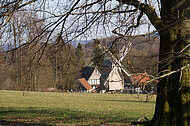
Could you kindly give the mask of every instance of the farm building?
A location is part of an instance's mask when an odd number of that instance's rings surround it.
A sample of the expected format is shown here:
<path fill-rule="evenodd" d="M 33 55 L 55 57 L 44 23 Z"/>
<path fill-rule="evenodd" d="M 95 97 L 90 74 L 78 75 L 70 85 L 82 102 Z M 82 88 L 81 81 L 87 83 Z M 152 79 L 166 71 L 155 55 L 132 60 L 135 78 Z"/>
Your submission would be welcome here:
<path fill-rule="evenodd" d="M 148 83 L 146 82 L 151 80 L 150 75 L 149 76 L 147 72 L 143 73 L 129 74 L 129 76 L 126 75 L 124 76 L 123 72 L 119 66 L 116 65 L 118 64 L 113 63 L 113 59 L 110 57 L 106 57 L 102 64 L 102 74 L 100 78 L 101 78 L 100 90 L 112 91 L 121 90 L 126 90 L 132 93 L 143 93 L 142 88 L 146 88 L 147 91 L 153 90 L 152 89 L 147 89 L 152 87 L 150 86 L 144 86 Z"/>
<path fill-rule="evenodd" d="M 100 86 L 100 90 L 112 91 L 115 90 L 123 90 L 124 88 L 124 79 L 122 75 L 120 67 L 116 66 L 116 64 L 114 64 L 112 58 L 110 57 L 106 57 L 102 64 L 102 74 L 100 78 L 101 81 Z"/>
<path fill-rule="evenodd" d="M 106 57 L 102 64 L 102 73 L 101 78 L 100 89 L 102 92 L 109 91 L 123 90 L 124 88 L 124 78 L 123 74 L 126 74 L 124 75 L 129 76 L 129 71 L 127 69 L 123 68 L 121 63 L 125 57 L 132 46 L 132 43 L 129 41 L 128 40 L 126 44 L 125 42 L 125 45 L 118 47 L 119 53 L 118 57 L 115 57 L 110 50 L 105 47 L 106 46 L 100 45 L 98 45 L 102 48 L 108 53 L 109 57 Z"/>
<path fill-rule="evenodd" d="M 87 82 L 85 78 L 82 78 L 77 80 L 80 82 L 79 88 L 80 86 L 80 89 L 79 90 L 83 92 L 91 92 L 93 89 L 89 83 Z"/>
<path fill-rule="evenodd" d="M 146 73 L 142 73 L 130 74 L 130 78 L 125 79 L 125 89 L 132 93 L 143 93 L 143 90 L 142 92 L 141 88 L 145 88 L 145 84 L 146 86 L 147 84 L 147 82 L 151 80 L 150 76 L 145 72 Z M 150 89 L 145 89 L 148 91 L 152 90 Z M 148 86 L 146 87 L 147 88 L 148 88 Z"/>
<path fill-rule="evenodd" d="M 81 72 L 81 78 L 87 79 L 86 80 L 93 88 L 94 89 L 98 87 L 99 85 L 100 87 L 100 78 L 101 74 L 97 68 L 95 67 L 83 67 L 80 72 Z"/>
<path fill-rule="evenodd" d="M 144 73 L 131 74 L 131 77 L 135 79 L 131 81 L 133 82 L 131 83 L 133 83 L 135 87 L 141 87 L 147 84 L 147 81 L 150 81 L 150 76 L 148 76 L 148 75 L 146 72 Z"/>

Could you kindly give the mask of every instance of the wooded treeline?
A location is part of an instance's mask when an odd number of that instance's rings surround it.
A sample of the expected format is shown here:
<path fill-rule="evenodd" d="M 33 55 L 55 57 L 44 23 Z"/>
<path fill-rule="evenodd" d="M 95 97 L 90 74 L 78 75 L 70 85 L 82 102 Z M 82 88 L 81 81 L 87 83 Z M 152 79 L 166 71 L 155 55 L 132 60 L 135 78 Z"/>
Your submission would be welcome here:
<path fill-rule="evenodd" d="M 84 60 L 81 59 L 83 52 L 80 42 L 76 48 L 70 44 L 65 44 L 61 38 L 54 47 L 54 44 L 48 44 L 42 55 L 42 50 L 39 50 L 40 46 L 35 45 L 31 48 L 27 47 L 20 48 L 16 50 L 6 51 L 1 51 L 0 75 L 1 76 L 0 81 L 0 89 L 20 90 L 35 91 L 48 91 L 57 90 L 66 91 L 75 88 L 75 84 L 76 78 L 80 75 L 79 71 L 84 64 Z M 60 37 L 58 36 L 56 42 Z"/>
<path fill-rule="evenodd" d="M 101 72 L 101 63 L 106 56 L 109 55 L 103 53 L 103 50 L 99 49 L 95 40 L 93 40 L 84 44 L 79 43 L 75 46 L 69 43 L 65 43 L 61 36 L 57 35 L 52 43 L 48 43 L 44 51 L 40 49 L 41 46 L 37 44 L 32 46 L 27 46 L 20 48 L 16 50 L 11 50 L 1 51 L 0 74 L 1 75 L 0 82 L 0 89 L 12 90 L 41 91 L 60 91 L 77 90 L 78 86 L 77 83 L 77 79 L 80 78 L 80 71 L 83 66 L 90 65 L 96 65 Z M 122 63 L 131 73 L 141 73 L 145 71 L 156 76 L 158 68 L 158 57 L 159 37 L 141 37 L 139 38 L 129 40 L 134 44 Z M 129 41 L 128 39 L 126 40 L 123 39 L 116 41 L 114 45 L 109 49 L 117 56 L 119 51 L 124 44 Z M 107 46 L 114 41 L 115 37 L 113 37 L 98 39 L 100 43 Z"/>

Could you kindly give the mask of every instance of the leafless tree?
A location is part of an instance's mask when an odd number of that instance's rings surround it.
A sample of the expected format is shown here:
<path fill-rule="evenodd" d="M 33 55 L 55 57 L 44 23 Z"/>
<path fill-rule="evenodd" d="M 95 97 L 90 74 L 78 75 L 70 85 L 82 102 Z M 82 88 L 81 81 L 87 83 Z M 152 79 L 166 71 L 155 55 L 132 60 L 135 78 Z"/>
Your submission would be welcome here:
<path fill-rule="evenodd" d="M 158 93 L 156 105 L 155 114 L 149 125 L 189 125 L 190 123 L 189 109 L 190 103 L 189 104 L 190 72 L 190 68 L 189 37 L 189 26 L 190 10 L 189 12 L 190 3 L 188 0 L 180 1 L 176 0 L 164 1 L 120 0 L 113 1 L 107 0 L 88 0 L 84 1 L 80 0 L 73 0 L 68 3 L 67 1 L 57 1 L 57 5 L 51 1 L 46 2 L 34 0 L 28 1 L 17 0 L 17 1 L 11 0 L 13 1 L 6 1 L 1 3 L 2 10 L 0 15 L 1 21 L 1 34 L 5 32 L 4 28 L 8 26 L 13 14 L 14 13 L 22 8 L 27 9 L 27 5 L 33 2 L 33 11 L 40 15 L 41 12 L 46 13 L 42 20 L 47 22 L 40 32 L 34 36 L 30 42 L 24 43 L 20 46 L 30 45 L 43 36 L 47 37 L 45 41 L 41 45 L 41 56 L 38 58 L 41 59 L 45 49 L 53 36 L 58 33 L 62 36 L 66 43 L 69 43 L 82 37 L 84 38 L 105 36 L 118 35 L 117 39 L 124 37 L 131 37 L 146 36 L 155 33 L 159 33 L 160 39 L 159 62 L 159 74 L 154 79 L 160 80 L 158 84 Z M 142 34 L 142 29 L 147 29 L 148 32 Z M 35 1 L 41 3 L 40 5 L 35 5 Z M 155 30 L 150 30 L 154 26 Z"/>

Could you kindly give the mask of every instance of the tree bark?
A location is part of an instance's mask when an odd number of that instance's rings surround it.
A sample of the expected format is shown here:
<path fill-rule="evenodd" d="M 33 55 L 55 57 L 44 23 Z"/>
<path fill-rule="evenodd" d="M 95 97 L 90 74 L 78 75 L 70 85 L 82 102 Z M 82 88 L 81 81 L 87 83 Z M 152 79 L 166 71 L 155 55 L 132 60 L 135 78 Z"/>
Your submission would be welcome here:
<path fill-rule="evenodd" d="M 190 21 L 189 17 L 190 11 L 189 9 L 190 5 L 190 1 L 187 0 L 178 2 L 174 0 L 162 0 L 161 3 L 162 8 L 161 15 L 161 19 L 165 22 L 165 26 L 173 24 L 173 25 L 165 30 L 160 32 L 160 57 L 159 61 L 160 61 L 159 69 L 160 75 L 164 74 L 163 70 L 174 71 L 178 71 L 176 73 L 166 77 L 161 80 L 158 84 L 157 92 L 158 92 L 156 103 L 155 113 L 150 125 L 153 126 L 190 126 L 190 66 L 188 66 L 182 70 L 178 70 L 190 63 L 190 50 L 189 46 L 190 42 Z"/>

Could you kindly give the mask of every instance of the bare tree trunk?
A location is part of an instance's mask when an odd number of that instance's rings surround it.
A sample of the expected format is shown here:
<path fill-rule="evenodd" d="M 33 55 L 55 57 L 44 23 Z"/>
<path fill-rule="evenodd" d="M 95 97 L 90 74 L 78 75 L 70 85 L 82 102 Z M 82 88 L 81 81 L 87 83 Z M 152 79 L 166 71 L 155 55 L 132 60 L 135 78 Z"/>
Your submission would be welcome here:
<path fill-rule="evenodd" d="M 156 103 L 155 113 L 150 126 L 175 126 L 173 125 L 180 126 L 190 126 L 190 66 L 188 65 L 190 62 L 190 50 L 189 46 L 190 42 L 190 19 L 185 19 L 182 21 L 177 22 L 180 13 L 183 14 L 187 13 L 184 9 L 188 7 L 190 2 L 186 0 L 184 3 L 182 1 L 179 8 L 176 8 L 179 3 L 173 0 L 169 2 L 167 1 L 162 1 L 162 18 L 167 24 L 172 23 L 176 24 L 169 28 L 165 31 L 160 33 L 160 61 L 161 63 L 159 67 L 161 72 L 163 73 L 163 70 L 176 71 L 176 73 L 164 78 L 159 82 L 158 87 L 158 94 L 157 98 Z M 172 11 L 173 8 L 180 9 L 178 10 Z M 188 17 L 189 15 L 182 15 Z M 189 9 L 188 12 L 189 14 Z"/>
<path fill-rule="evenodd" d="M 22 56 L 20 55 L 22 55 L 21 51 L 23 50 L 21 48 L 18 52 L 18 57 L 20 57 L 16 60 L 18 60 L 18 79 L 20 87 L 20 90 L 23 90 L 22 79 Z M 21 28 L 18 23 L 17 21 L 18 30 L 19 40 L 19 47 L 21 47 Z"/>
<path fill-rule="evenodd" d="M 58 64 L 57 59 L 57 55 L 58 57 L 57 52 L 57 46 L 56 44 L 56 48 L 55 61 L 55 79 L 54 88 L 57 88 L 57 84 L 58 82 L 57 77 L 58 73 L 57 68 L 57 62 Z"/>

